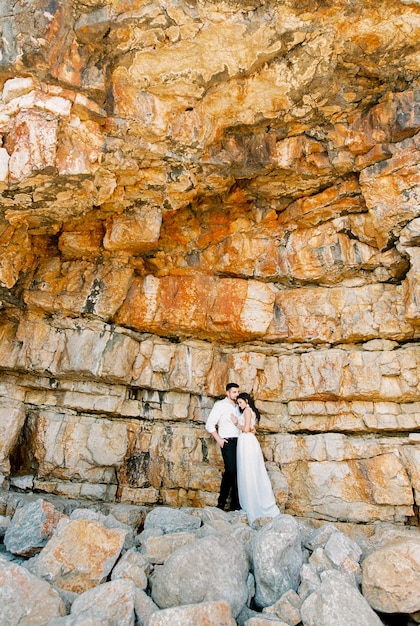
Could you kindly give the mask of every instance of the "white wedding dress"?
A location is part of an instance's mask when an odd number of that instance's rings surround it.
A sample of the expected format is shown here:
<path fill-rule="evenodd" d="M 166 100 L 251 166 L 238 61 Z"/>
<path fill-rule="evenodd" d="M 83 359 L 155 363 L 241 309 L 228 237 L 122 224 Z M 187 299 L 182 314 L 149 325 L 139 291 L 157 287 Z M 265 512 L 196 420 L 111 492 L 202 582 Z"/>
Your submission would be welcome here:
<path fill-rule="evenodd" d="M 250 432 L 241 432 L 238 439 L 237 450 L 237 474 L 239 498 L 241 508 L 246 512 L 249 524 L 252 525 L 255 520 L 261 517 L 275 517 L 281 513 L 276 504 L 270 480 L 267 473 L 260 445 L 255 435 Z M 251 428 L 255 425 L 255 415 L 252 411 Z M 244 418 L 242 414 L 238 422 L 244 426 Z"/>

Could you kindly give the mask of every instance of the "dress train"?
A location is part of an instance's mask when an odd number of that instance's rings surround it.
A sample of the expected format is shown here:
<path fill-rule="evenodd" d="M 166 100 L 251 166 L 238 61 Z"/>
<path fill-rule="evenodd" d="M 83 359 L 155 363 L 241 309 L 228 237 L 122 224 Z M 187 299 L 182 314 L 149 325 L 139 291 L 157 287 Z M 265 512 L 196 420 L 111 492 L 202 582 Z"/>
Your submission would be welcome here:
<path fill-rule="evenodd" d="M 259 442 L 255 435 L 251 432 L 242 432 L 239 436 L 237 450 L 238 489 L 240 505 L 245 511 L 247 515 L 249 524 L 252 525 L 255 520 L 261 517 L 275 517 L 281 513 L 276 504 L 270 480 L 265 465 L 264 460 Z"/>

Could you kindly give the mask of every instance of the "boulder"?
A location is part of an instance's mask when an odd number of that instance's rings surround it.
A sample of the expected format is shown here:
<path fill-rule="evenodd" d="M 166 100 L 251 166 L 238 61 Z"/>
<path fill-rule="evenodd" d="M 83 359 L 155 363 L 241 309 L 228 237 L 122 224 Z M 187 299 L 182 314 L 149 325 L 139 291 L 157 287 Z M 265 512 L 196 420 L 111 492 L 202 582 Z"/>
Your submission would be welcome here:
<path fill-rule="evenodd" d="M 154 612 L 159 611 L 159 607 L 155 604 L 151 598 L 146 592 L 141 589 L 137 588 L 135 594 L 135 603 L 134 605 L 136 621 L 141 626 L 148 626 L 149 622 L 149 619 Z"/>
<path fill-rule="evenodd" d="M 7 549 L 14 554 L 25 556 L 31 556 L 39 552 L 44 547 L 51 536 L 60 519 L 66 517 L 61 513 L 50 503 L 41 499 L 39 499 L 34 502 L 28 503 L 17 509 L 5 533 L 4 542 Z"/>
<path fill-rule="evenodd" d="M 165 534 L 169 533 L 195 531 L 200 527 L 201 521 L 198 517 L 191 515 L 181 510 L 167 507 L 155 507 L 148 514 L 145 519 L 144 525 L 144 529 L 148 530 L 152 528 L 157 529 L 161 529 Z"/>
<path fill-rule="evenodd" d="M 361 572 L 359 562 L 362 552 L 362 550 L 355 541 L 340 531 L 332 534 L 326 543 L 324 548 L 326 556 L 329 558 L 335 568 L 348 576 L 351 582 L 353 581 L 359 585 L 361 581 Z"/>
<path fill-rule="evenodd" d="M 135 537 L 133 528 L 129 525 L 119 520 L 112 514 L 105 515 L 100 512 L 94 511 L 90 509 L 81 508 L 73 511 L 70 516 L 70 520 L 79 519 L 83 519 L 96 521 L 102 524 L 106 529 L 120 529 L 126 533 L 124 544 L 124 549 L 128 550 L 135 545 Z"/>
<path fill-rule="evenodd" d="M 170 555 L 164 564 L 151 579 L 152 597 L 156 604 L 162 609 L 187 604 L 197 604 L 210 601 L 226 601 L 234 617 L 238 616 L 248 597 L 247 581 L 249 569 L 249 564 L 244 547 L 234 537 L 212 535 L 195 540 L 181 547 Z"/>
<path fill-rule="evenodd" d="M 195 539 L 195 534 L 190 532 L 176 532 L 174 533 L 169 533 L 156 537 L 150 537 L 142 542 L 141 547 L 141 551 L 144 556 L 150 563 L 156 564 L 163 564 L 169 555 L 181 546 L 187 544 Z"/>
<path fill-rule="evenodd" d="M 152 614 L 148 622 L 148 626 L 235 626 L 236 622 L 232 617 L 229 606 L 226 602 L 218 601 L 220 602 L 208 602 L 165 609 Z"/>
<path fill-rule="evenodd" d="M 81 593 L 105 581 L 117 560 L 123 548 L 126 532 L 119 529 L 108 529 L 96 522 L 81 519 L 60 521 L 53 536 L 34 561 L 27 565 L 34 574 L 47 580 L 56 586 L 66 590 Z"/>
<path fill-rule="evenodd" d="M 373 608 L 384 613 L 414 613 L 420 611 L 420 539 L 407 537 L 393 541 L 373 552 L 362 563 L 362 593 Z"/>
<path fill-rule="evenodd" d="M 290 626 L 297 626 L 301 621 L 300 609 L 302 604 L 302 600 L 297 593 L 290 589 L 282 595 L 280 599 L 273 605 L 263 609 L 263 613 L 276 616 L 285 622 Z"/>
<path fill-rule="evenodd" d="M 349 582 L 345 576 L 338 572 L 327 572 L 321 575 L 321 584 L 303 603 L 301 607 L 301 618 L 304 626 L 347 626 L 351 625 L 364 626 L 381 626 L 382 622 L 361 593 Z"/>
<path fill-rule="evenodd" d="M 100 585 L 81 594 L 73 603 L 71 611 L 71 618 L 77 617 L 77 623 L 80 623 L 87 618 L 93 618 L 99 620 L 101 624 L 118 624 L 118 626 L 134 626 L 134 613 L 136 586 L 133 581 L 124 579 L 118 579 Z"/>
<path fill-rule="evenodd" d="M 45 626 L 51 618 L 64 616 L 66 612 L 64 602 L 50 584 L 34 576 L 24 568 L 1 557 L 0 558 L 0 626 Z"/>
<path fill-rule="evenodd" d="M 141 554 L 134 549 L 130 549 L 124 553 L 113 569 L 111 575 L 111 580 L 124 579 L 132 580 L 138 589 L 146 589 L 148 583 L 147 576 L 151 569 L 148 560 Z"/>
<path fill-rule="evenodd" d="M 297 590 L 300 579 L 300 575 L 303 559 L 298 522 L 289 515 L 280 515 L 269 522 L 254 535 L 251 542 L 251 558 L 256 586 L 255 602 L 258 607 L 262 608 L 272 605 L 289 589 Z"/>

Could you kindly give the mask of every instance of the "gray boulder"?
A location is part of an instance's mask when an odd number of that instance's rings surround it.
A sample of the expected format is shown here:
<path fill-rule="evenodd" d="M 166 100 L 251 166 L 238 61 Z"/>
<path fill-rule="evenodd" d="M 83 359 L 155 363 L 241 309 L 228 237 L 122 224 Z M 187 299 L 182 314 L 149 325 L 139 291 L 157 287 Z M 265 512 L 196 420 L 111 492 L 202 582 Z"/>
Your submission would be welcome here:
<path fill-rule="evenodd" d="M 154 612 L 159 611 L 159 607 L 157 606 L 146 592 L 142 590 L 137 588 L 135 594 L 135 602 L 134 606 L 136 622 L 136 626 L 149 626 L 150 617 Z"/>
<path fill-rule="evenodd" d="M 118 624 L 118 626 L 134 626 L 135 620 L 135 614 L 134 609 L 135 605 L 136 587 L 133 581 L 125 579 L 118 579 L 105 583 L 101 584 L 81 594 L 73 603 L 70 617 L 71 621 L 77 618 L 77 620 L 69 623 L 80 623 L 87 618 L 99 620 L 101 624 Z"/>
<path fill-rule="evenodd" d="M 288 515 L 280 515 L 269 522 L 253 536 L 251 543 L 251 560 L 256 586 L 255 602 L 258 607 L 262 608 L 273 605 L 284 593 L 290 589 L 297 591 L 300 580 L 300 572 L 303 561 L 302 549 L 298 524 L 294 518 Z"/>
<path fill-rule="evenodd" d="M 21 566 L 0 558 L 0 626 L 44 626 L 51 618 L 65 616 L 65 605 L 56 590 L 48 583 L 34 576 Z"/>
<path fill-rule="evenodd" d="M 420 538 L 416 537 L 398 539 L 371 553 L 364 561 L 362 565 L 362 589 L 364 595 L 372 607 L 384 613 L 415 613 L 420 611 Z"/>
<path fill-rule="evenodd" d="M 247 582 L 249 570 L 249 562 L 244 548 L 235 538 L 223 535 L 219 537 L 212 535 L 195 540 L 181 547 L 170 555 L 164 564 L 151 579 L 152 597 L 155 603 L 162 609 L 189 604 L 196 604 L 212 601 L 225 601 L 229 604 L 232 615 L 236 618 L 248 599 L 248 589 Z"/>
<path fill-rule="evenodd" d="M 7 516 L 0 515 L 0 540 L 4 537 L 7 530 L 10 524 L 11 520 L 11 518 Z"/>
<path fill-rule="evenodd" d="M 327 523 L 320 527 L 316 529 L 309 532 L 309 528 L 306 529 L 307 536 L 303 536 L 303 545 L 307 548 L 312 552 L 316 550 L 319 547 L 324 548 L 326 543 L 333 534 L 339 532 L 337 528 L 333 523 Z M 300 522 L 300 527 L 304 526 Z"/>
<path fill-rule="evenodd" d="M 42 499 L 38 499 L 17 508 L 10 523 L 7 528 L 4 538 L 4 543 L 8 551 L 18 555 L 27 556 L 31 556 L 41 551 L 52 535 L 55 528 L 60 520 L 64 517 L 62 513 L 55 508 L 52 504 Z"/>
<path fill-rule="evenodd" d="M 304 563 L 301 570 L 300 577 L 300 584 L 298 590 L 298 594 L 303 601 L 316 590 L 320 586 L 321 582 L 320 577 L 316 569 L 312 564 L 308 563 Z"/>
<path fill-rule="evenodd" d="M 329 571 L 321 574 L 321 585 L 303 603 L 301 607 L 301 618 L 304 626 L 347 626 L 351 625 L 364 626 L 382 626 L 382 622 L 359 591 L 348 580 L 346 576 L 336 571 Z"/>
<path fill-rule="evenodd" d="M 157 507 L 150 511 L 146 517 L 144 525 L 144 529 L 147 530 L 152 528 L 161 530 L 165 533 L 186 532 L 193 532 L 201 526 L 201 521 L 198 517 L 189 514 L 181 510 L 162 506 L 161 507 Z"/>
<path fill-rule="evenodd" d="M 187 605 L 165 609 L 152 614 L 148 622 L 148 626 L 236 626 L 236 623 L 231 614 L 227 603 L 223 602 L 208 602 L 194 605 Z"/>

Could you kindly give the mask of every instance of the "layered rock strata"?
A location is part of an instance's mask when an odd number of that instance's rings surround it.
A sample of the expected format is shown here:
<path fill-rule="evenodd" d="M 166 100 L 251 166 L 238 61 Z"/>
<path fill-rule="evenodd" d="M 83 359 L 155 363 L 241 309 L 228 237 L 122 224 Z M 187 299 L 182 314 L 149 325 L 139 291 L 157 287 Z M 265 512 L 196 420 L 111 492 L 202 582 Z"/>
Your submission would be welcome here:
<path fill-rule="evenodd" d="M 212 405 L 230 379 L 253 394 L 262 413 L 259 434 L 279 504 L 288 514 L 351 522 L 391 521 L 416 524 L 420 493 L 420 357 L 419 343 L 420 206 L 420 8 L 417 2 L 317 2 L 254 0 L 248 2 L 73 0 L 59 2 L 9 0 L 0 4 L 0 23 L 4 45 L 0 55 L 0 464 L 2 485 L 66 495 L 139 504 L 206 505 L 216 501 L 221 469 L 220 453 L 202 427 Z"/>

